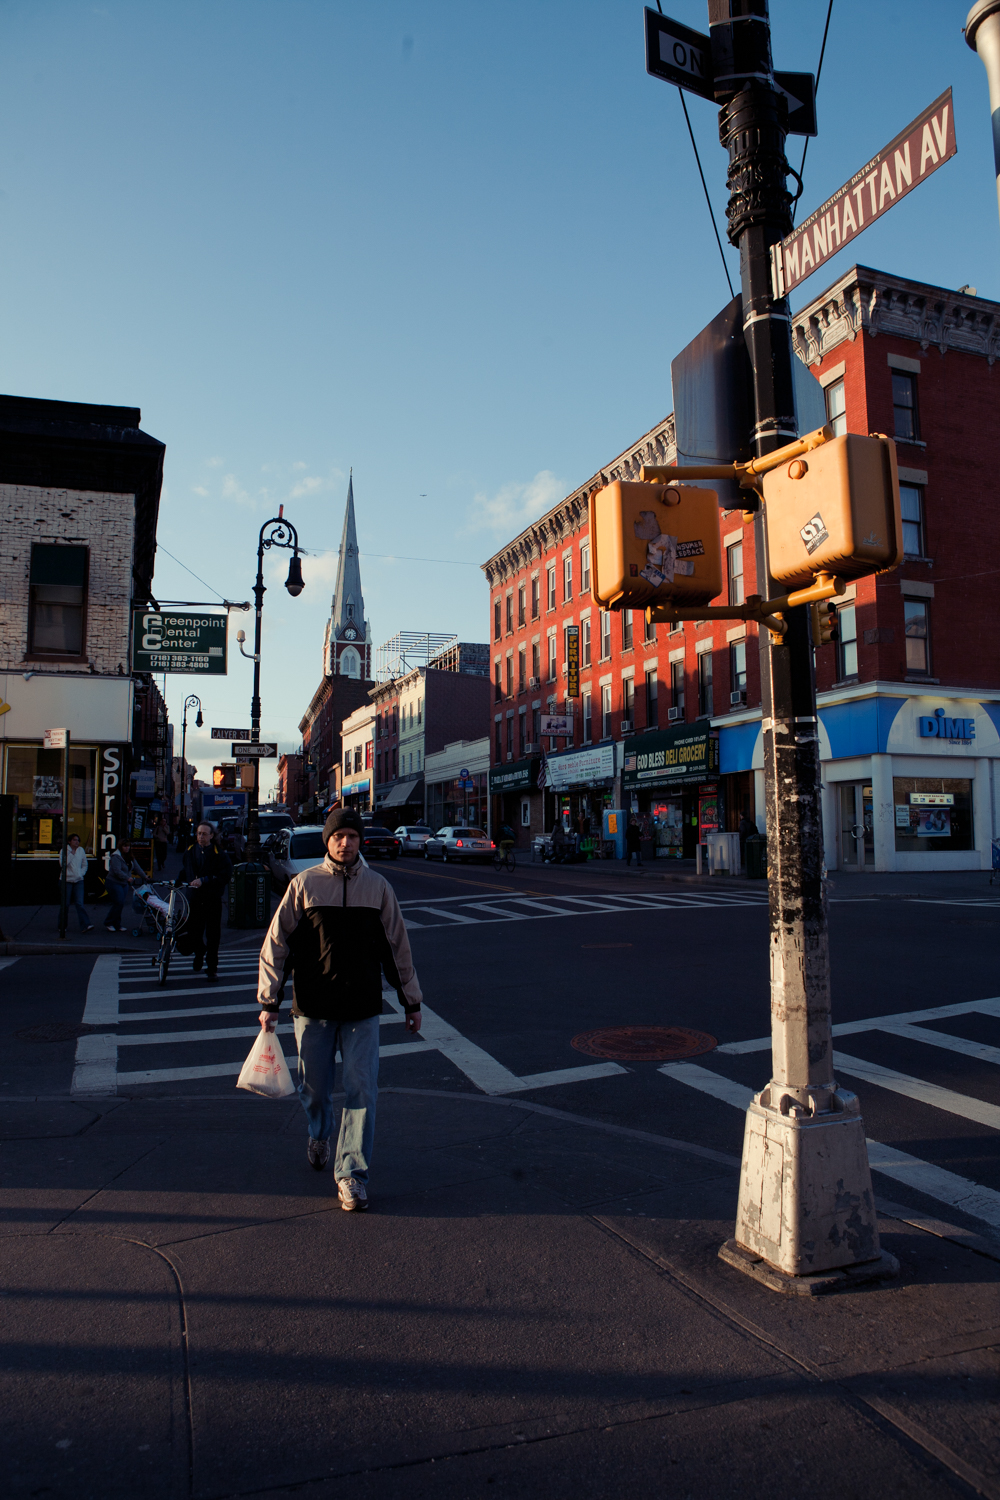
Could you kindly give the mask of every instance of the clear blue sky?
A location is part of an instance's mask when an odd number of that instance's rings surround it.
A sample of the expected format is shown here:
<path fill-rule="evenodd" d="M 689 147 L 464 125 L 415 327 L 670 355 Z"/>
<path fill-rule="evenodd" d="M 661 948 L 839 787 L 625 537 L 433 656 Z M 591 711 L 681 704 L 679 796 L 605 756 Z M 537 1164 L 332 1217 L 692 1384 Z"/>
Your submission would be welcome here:
<path fill-rule="evenodd" d="M 307 549 L 305 593 L 293 602 L 280 586 L 285 563 L 275 564 L 265 607 L 263 734 L 295 749 L 298 720 L 318 682 L 349 468 L 353 465 L 366 603 L 376 643 L 400 629 L 454 630 L 466 639 L 486 639 L 489 603 L 478 563 L 670 410 L 669 360 L 729 297 L 675 89 L 645 75 L 639 0 L 515 0 L 491 5 L 383 0 L 159 0 L 155 3 L 6 0 L 0 8 L 0 250 L 3 264 L 0 388 L 7 393 L 141 406 L 144 427 L 167 444 L 160 542 L 224 596 L 249 598 L 259 526 L 284 503 Z M 968 5 L 947 0 L 836 0 L 819 96 L 820 136 L 809 145 L 803 217 L 947 87 L 954 86 L 959 156 L 857 241 L 851 260 L 1000 298 L 999 243 L 985 72 L 960 33 Z M 815 71 L 827 0 L 771 0 L 776 64 Z M 208 724 L 247 724 L 251 669 L 236 656 L 227 679 L 168 679 L 168 700 L 177 725 L 185 692 L 201 691 Z M 712 104 L 691 97 L 689 106 L 720 225 L 725 217 L 725 165 Z M 204 601 L 214 596 L 161 553 L 155 587 L 162 597 Z M 664 0 L 664 11 L 705 32 L 705 0 Z M 843 255 L 800 290 L 806 302 L 851 263 Z M 203 775 L 214 759 L 207 736 L 192 734 L 188 746 Z"/>

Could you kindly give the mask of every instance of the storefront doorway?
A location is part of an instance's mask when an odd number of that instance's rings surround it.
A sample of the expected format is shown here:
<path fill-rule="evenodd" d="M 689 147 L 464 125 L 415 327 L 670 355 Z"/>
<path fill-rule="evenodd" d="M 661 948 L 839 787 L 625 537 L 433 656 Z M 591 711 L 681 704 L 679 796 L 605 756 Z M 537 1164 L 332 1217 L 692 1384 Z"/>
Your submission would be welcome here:
<path fill-rule="evenodd" d="M 873 795 L 871 783 L 838 783 L 839 826 L 838 831 L 838 868 L 859 872 L 867 868 L 874 868 L 875 861 L 874 838 Z"/>

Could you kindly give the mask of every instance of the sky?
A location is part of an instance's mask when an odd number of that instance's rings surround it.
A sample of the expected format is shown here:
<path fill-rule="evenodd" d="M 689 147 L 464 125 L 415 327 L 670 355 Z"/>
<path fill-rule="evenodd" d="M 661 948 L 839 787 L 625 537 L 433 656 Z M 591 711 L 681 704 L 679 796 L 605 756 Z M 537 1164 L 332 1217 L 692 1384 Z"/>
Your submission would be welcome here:
<path fill-rule="evenodd" d="M 645 74 L 642 4 L 635 0 L 500 0 L 488 6 L 442 0 L 106 0 L 0 0 L 0 390 L 10 394 L 141 407 L 143 428 L 167 444 L 154 590 L 160 600 L 250 599 L 259 530 L 284 505 L 304 548 L 305 591 L 294 601 L 283 590 L 287 556 L 267 557 L 262 660 L 263 737 L 294 751 L 300 719 L 319 684 L 349 472 L 353 468 L 364 596 L 375 645 L 402 629 L 456 632 L 464 640 L 488 639 L 489 599 L 481 562 L 671 411 L 669 361 L 730 298 L 676 89 Z M 794 306 L 810 301 L 854 262 L 1000 300 L 1000 242 L 985 69 L 964 42 L 965 0 L 834 0 L 799 218 L 805 217 L 950 85 L 954 89 L 958 155 L 797 291 Z M 236 651 L 243 614 L 232 618 L 227 678 L 168 677 L 165 692 L 178 737 L 184 695 L 200 694 L 207 727 L 188 731 L 188 754 L 206 780 L 215 759 L 208 726 L 248 726 L 252 668 Z M 771 0 L 775 66 L 815 72 L 828 0 Z M 720 232 L 725 221 L 725 163 L 713 104 L 688 95 L 690 115 Z M 707 33 L 706 0 L 663 0 L 666 13 Z M 730 275 L 738 287 L 738 257 L 723 235 Z M 790 137 L 788 157 L 798 168 L 804 140 Z"/>

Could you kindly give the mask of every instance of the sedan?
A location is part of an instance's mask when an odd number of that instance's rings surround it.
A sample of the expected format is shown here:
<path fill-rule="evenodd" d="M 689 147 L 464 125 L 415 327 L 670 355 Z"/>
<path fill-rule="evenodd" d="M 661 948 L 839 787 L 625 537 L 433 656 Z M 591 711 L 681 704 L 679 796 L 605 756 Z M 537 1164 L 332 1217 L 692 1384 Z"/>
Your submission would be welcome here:
<path fill-rule="evenodd" d="M 326 853 L 321 825 L 299 826 L 280 830 L 267 839 L 263 847 L 263 854 L 271 872 L 273 888 L 276 894 L 281 894 L 288 886 L 293 877 L 304 870 L 321 863 Z"/>
<path fill-rule="evenodd" d="M 480 828 L 456 826 L 443 828 L 424 842 L 424 855 L 426 859 L 439 858 L 444 862 L 451 860 L 475 860 L 492 861 L 495 845 Z"/>
<path fill-rule="evenodd" d="M 386 856 L 392 859 L 398 859 L 401 851 L 401 840 L 391 831 L 381 826 L 365 824 L 361 847 L 363 855 L 368 858 Z"/>
<path fill-rule="evenodd" d="M 396 835 L 400 840 L 403 854 L 414 853 L 419 854 L 423 852 L 427 839 L 433 836 L 433 831 L 430 827 L 423 825 L 402 825 L 395 830 Z"/>

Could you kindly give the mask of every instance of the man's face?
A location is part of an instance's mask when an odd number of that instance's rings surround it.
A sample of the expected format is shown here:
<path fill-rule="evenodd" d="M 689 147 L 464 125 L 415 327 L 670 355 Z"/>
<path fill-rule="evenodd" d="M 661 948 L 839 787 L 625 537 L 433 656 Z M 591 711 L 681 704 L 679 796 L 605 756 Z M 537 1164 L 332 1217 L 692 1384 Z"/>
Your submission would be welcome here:
<path fill-rule="evenodd" d="M 197 828 L 196 835 L 197 842 L 203 849 L 211 843 L 212 831 L 209 825 L 202 824 Z"/>
<path fill-rule="evenodd" d="M 326 842 L 330 858 L 336 862 L 344 864 L 352 864 L 356 858 L 360 847 L 360 836 L 354 829 L 344 828 L 332 833 Z"/>
<path fill-rule="evenodd" d="M 69 842 L 69 847 L 74 850 L 80 846 L 80 840 L 78 835 L 71 835 Z"/>

